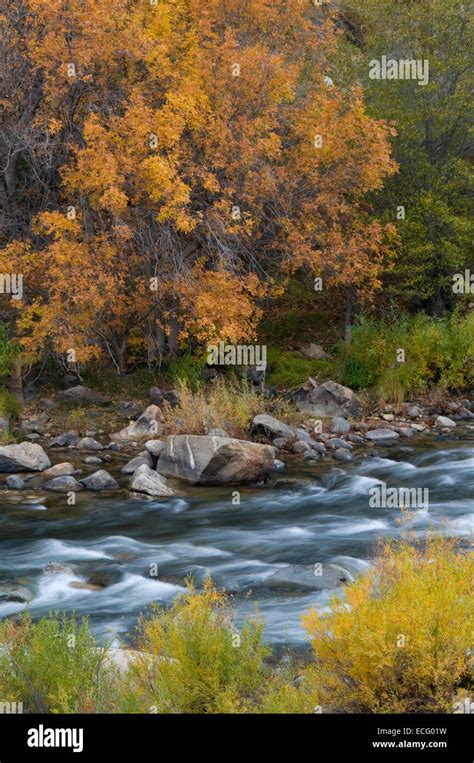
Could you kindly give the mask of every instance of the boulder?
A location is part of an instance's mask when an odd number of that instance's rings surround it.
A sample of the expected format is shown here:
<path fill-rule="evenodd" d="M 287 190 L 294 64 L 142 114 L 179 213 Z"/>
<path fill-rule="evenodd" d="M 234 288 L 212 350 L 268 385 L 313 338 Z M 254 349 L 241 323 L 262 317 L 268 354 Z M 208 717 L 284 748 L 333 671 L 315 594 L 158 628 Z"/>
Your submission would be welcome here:
<path fill-rule="evenodd" d="M 74 474 L 75 468 L 73 464 L 69 462 L 63 462 L 53 466 L 49 469 L 44 472 L 43 475 L 44 478 L 49 480 L 60 476 L 69 476 Z"/>
<path fill-rule="evenodd" d="M 39 408 L 45 411 L 51 411 L 56 407 L 56 403 L 50 398 L 43 398 L 38 401 Z"/>
<path fill-rule="evenodd" d="M 121 403 L 118 409 L 119 414 L 128 419 L 133 419 L 137 418 L 140 414 L 142 409 L 140 405 L 135 401 L 126 401 Z"/>
<path fill-rule="evenodd" d="M 5 487 L 9 489 L 22 490 L 26 488 L 26 484 L 24 480 L 18 475 L 11 475 L 5 479 L 5 484 L 4 482 Z"/>
<path fill-rule="evenodd" d="M 308 442 L 307 442 L 303 440 L 299 440 L 295 442 L 294 442 L 292 446 L 291 447 L 291 451 L 296 454 L 301 454 L 306 453 L 311 450 L 311 447 Z"/>
<path fill-rule="evenodd" d="M 423 415 L 423 411 L 422 410 L 419 406 L 415 405 L 411 405 L 408 409 L 406 415 L 410 418 L 418 418 L 422 416 Z"/>
<path fill-rule="evenodd" d="M 131 490 L 137 493 L 144 493 L 151 496 L 170 496 L 176 493 L 166 484 L 166 480 L 159 474 L 153 470 L 146 464 L 142 464 L 135 472 L 131 480 L 130 486 Z"/>
<path fill-rule="evenodd" d="M 52 439 L 49 444 L 49 448 L 62 447 L 74 447 L 80 439 L 78 433 L 74 431 L 69 431 L 58 436 Z"/>
<path fill-rule="evenodd" d="M 328 381 L 321 385 L 307 389 L 302 388 L 294 394 L 294 398 L 297 408 L 302 412 L 311 416 L 324 417 L 335 416 L 343 418 L 347 416 L 358 416 L 360 412 L 360 404 L 358 399 L 354 392 L 349 388 L 332 381 Z"/>
<path fill-rule="evenodd" d="M 133 458 L 126 464 L 122 467 L 121 472 L 123 474 L 131 474 L 135 473 L 139 466 L 145 465 L 151 468 L 154 464 L 153 458 L 148 451 L 144 451 Z"/>
<path fill-rule="evenodd" d="M 330 359 L 330 357 L 319 344 L 311 343 L 309 345 L 302 349 L 302 353 L 308 358 L 318 360 L 326 360 Z"/>
<path fill-rule="evenodd" d="M 83 459 L 83 460 L 85 464 L 92 465 L 97 465 L 103 463 L 103 462 L 102 458 L 95 456 L 88 456 Z"/>
<path fill-rule="evenodd" d="M 380 429 L 371 430 L 367 432 L 365 436 L 367 440 L 377 442 L 387 442 L 394 441 L 399 439 L 399 434 L 393 430 L 384 428 L 378 428 Z"/>
<path fill-rule="evenodd" d="M 349 451 L 342 448 L 337 448 L 337 449 L 333 451 L 332 456 L 336 460 L 344 462 L 348 462 L 352 460 L 352 455 Z"/>
<path fill-rule="evenodd" d="M 230 438 L 190 435 L 171 435 L 167 440 L 159 461 L 159 470 L 161 474 L 179 478 L 195 484 L 248 483 L 261 481 L 272 471 L 275 451 L 271 446 Z"/>
<path fill-rule="evenodd" d="M 330 429 L 331 433 L 336 434 L 347 434 L 350 432 L 351 426 L 350 422 L 346 418 L 336 417 L 332 420 Z"/>
<path fill-rule="evenodd" d="M 48 414 L 44 412 L 21 421 L 21 430 L 40 434 L 44 434 L 48 432 L 51 426 L 51 421 Z"/>
<path fill-rule="evenodd" d="M 118 432 L 111 435 L 111 439 L 115 441 L 137 441 L 145 439 L 150 439 L 150 435 L 160 435 L 163 431 L 163 424 L 164 418 L 161 409 L 155 405 L 149 405 L 146 409 L 136 421 L 132 421 L 128 426 Z"/>
<path fill-rule="evenodd" d="M 33 593 L 23 586 L 11 583 L 4 583 L 0 583 L 0 602 L 4 602 L 27 603 L 33 599 Z"/>
<path fill-rule="evenodd" d="M 294 436 L 294 430 L 290 426 L 267 414 L 259 414 L 253 418 L 252 424 L 254 429 L 263 431 L 266 434 L 270 436 L 288 438 Z"/>
<path fill-rule="evenodd" d="M 348 440 L 353 443 L 356 444 L 361 444 L 364 442 L 364 438 L 361 435 L 350 433 L 348 435 Z"/>
<path fill-rule="evenodd" d="M 350 572 L 338 565 L 328 563 L 319 565 L 289 565 L 278 570 L 267 579 L 266 583 L 272 586 L 277 585 L 281 587 L 303 590 L 314 590 L 331 589 L 355 581 Z"/>
<path fill-rule="evenodd" d="M 72 476 L 65 475 L 54 478 L 44 483 L 43 487 L 44 489 L 56 492 L 76 492 L 82 490 L 83 486 Z"/>
<path fill-rule="evenodd" d="M 84 437 L 79 439 L 75 447 L 80 450 L 100 451 L 104 449 L 104 447 L 102 444 L 92 437 Z"/>
<path fill-rule="evenodd" d="M 160 456 L 166 444 L 161 440 L 149 440 L 145 442 L 145 448 L 154 458 L 158 459 Z"/>
<path fill-rule="evenodd" d="M 68 402 L 80 402 L 102 406 L 111 404 L 110 398 L 104 396 L 98 392 L 82 385 L 77 385 L 65 390 L 58 392 L 57 396 L 61 401 Z"/>
<path fill-rule="evenodd" d="M 51 463 L 47 455 L 43 449 L 39 444 L 25 441 L 19 444 L 0 446 L 0 472 L 4 472 L 13 473 L 19 471 L 44 471 L 50 467 Z"/>
<path fill-rule="evenodd" d="M 344 449 L 351 450 L 353 447 L 352 443 L 346 441 L 339 438 L 329 438 L 326 443 L 326 447 L 334 450 L 339 449 Z"/>
<path fill-rule="evenodd" d="M 177 394 L 174 390 L 163 390 L 156 387 L 152 387 L 149 391 L 149 399 L 152 404 L 157 406 L 162 407 L 165 402 L 174 407 L 179 404 L 179 398 Z"/>
<path fill-rule="evenodd" d="M 434 423 L 435 426 L 453 428 L 457 426 L 455 421 L 454 421 L 450 418 L 443 416 L 439 415 L 436 419 Z"/>
<path fill-rule="evenodd" d="M 86 477 L 81 479 L 80 482 L 83 487 L 88 490 L 100 490 L 115 489 L 120 488 L 118 484 L 106 470 L 101 469 Z"/>

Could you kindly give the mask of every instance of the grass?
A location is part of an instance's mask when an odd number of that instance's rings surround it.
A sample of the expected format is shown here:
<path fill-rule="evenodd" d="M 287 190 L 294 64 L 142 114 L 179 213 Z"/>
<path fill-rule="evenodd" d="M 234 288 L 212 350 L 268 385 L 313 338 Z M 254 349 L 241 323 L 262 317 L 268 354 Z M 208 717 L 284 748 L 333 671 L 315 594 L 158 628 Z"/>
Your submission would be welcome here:
<path fill-rule="evenodd" d="M 221 428 L 231 436 L 246 439 L 250 436 L 251 422 L 255 415 L 272 409 L 275 414 L 287 418 L 291 411 L 290 405 L 282 401 L 273 401 L 270 405 L 245 378 L 219 376 L 205 390 L 202 386 L 195 392 L 183 381 L 179 382 L 176 389 L 179 401 L 177 407 L 172 407 L 165 403 L 163 410 L 165 422 L 165 431 L 169 434 L 178 434 L 182 433 L 203 435 L 214 428 Z"/>
<path fill-rule="evenodd" d="M 263 713 L 365 712 L 372 713 L 452 713 L 455 702 L 471 696 L 474 689 L 472 648 L 474 569 L 472 554 L 461 553 L 454 540 L 435 533 L 420 541 L 406 535 L 400 540 L 383 543 L 371 572 L 345 588 L 345 597 L 334 595 L 324 616 L 312 610 L 302 620 L 312 642 L 313 659 L 304 665 L 296 660 L 283 664 L 273 659 L 263 639 L 263 624 L 257 616 L 236 627 L 231 598 L 207 580 L 200 593 L 189 582 L 187 594 L 179 596 L 170 608 L 155 607 L 149 616 L 139 619 L 135 644 L 140 653 L 127 671 L 120 672 L 107 660 L 108 647 L 99 650 L 86 621 L 54 614 L 35 623 L 26 615 L 0 623 L 0 694 L 2 701 L 23 702 L 24 712 Z"/>

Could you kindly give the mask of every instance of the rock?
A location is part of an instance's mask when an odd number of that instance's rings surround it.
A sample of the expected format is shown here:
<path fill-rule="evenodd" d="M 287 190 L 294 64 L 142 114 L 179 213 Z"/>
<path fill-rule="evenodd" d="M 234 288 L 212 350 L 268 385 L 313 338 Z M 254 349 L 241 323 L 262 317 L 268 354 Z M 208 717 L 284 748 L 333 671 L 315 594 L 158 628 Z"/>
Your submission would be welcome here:
<path fill-rule="evenodd" d="M 119 452 L 123 450 L 123 445 L 119 444 L 121 443 L 111 442 L 106 448 L 115 452 Z"/>
<path fill-rule="evenodd" d="M 44 567 L 43 572 L 45 575 L 62 574 L 66 574 L 74 576 L 77 572 L 71 567 L 62 563 L 56 562 L 50 562 Z"/>
<path fill-rule="evenodd" d="M 401 436 L 406 438 L 410 438 L 414 436 L 416 432 L 413 428 L 409 427 L 400 427 L 399 432 Z"/>
<path fill-rule="evenodd" d="M 55 465 L 43 473 L 43 477 L 48 480 L 56 477 L 63 476 L 69 476 L 74 474 L 75 468 L 73 464 L 69 462 L 63 462 Z"/>
<path fill-rule="evenodd" d="M 50 448 L 61 447 L 71 447 L 75 446 L 80 439 L 79 434 L 75 431 L 69 431 L 58 436 L 52 439 L 49 445 Z"/>
<path fill-rule="evenodd" d="M 0 446 L 0 472 L 6 472 L 11 473 L 19 471 L 43 471 L 51 466 L 51 462 L 42 447 L 38 444 L 25 441 L 19 444 Z"/>
<path fill-rule="evenodd" d="M 110 398 L 103 396 L 98 392 L 82 385 L 77 385 L 65 390 L 58 392 L 57 397 L 61 400 L 67 402 L 82 402 L 101 406 L 110 404 Z"/>
<path fill-rule="evenodd" d="M 393 421 L 395 417 L 393 413 L 383 413 L 381 417 L 384 421 L 391 422 Z"/>
<path fill-rule="evenodd" d="M 458 410 L 454 418 L 457 420 L 465 421 L 474 419 L 474 413 L 466 407 L 465 406 L 461 406 Z"/>
<path fill-rule="evenodd" d="M 171 435 L 167 440 L 159 461 L 159 470 L 161 474 L 179 478 L 195 484 L 248 483 L 261 481 L 272 471 L 275 451 L 271 446 L 229 438 L 189 435 Z"/>
<path fill-rule="evenodd" d="M 98 585 L 93 584 L 80 581 L 73 581 L 67 584 L 69 588 L 99 592 L 103 590 L 103 587 Z"/>
<path fill-rule="evenodd" d="M 207 430 L 207 435 L 210 436 L 229 437 L 228 433 L 224 430 L 220 428 L 213 428 L 208 431 Z"/>
<path fill-rule="evenodd" d="M 443 416 L 438 416 L 434 422 L 434 426 L 445 427 L 453 427 L 453 428 L 457 426 L 455 421 L 454 421 L 450 418 Z"/>
<path fill-rule="evenodd" d="M 319 344 L 311 343 L 300 351 L 308 358 L 318 360 L 326 360 L 330 359 L 330 357 Z"/>
<path fill-rule="evenodd" d="M 35 432 L 29 433 L 31 434 L 26 435 L 26 439 L 30 441 L 34 441 L 40 439 L 41 439 L 41 435 Z"/>
<path fill-rule="evenodd" d="M 56 407 L 56 403 L 50 398 L 43 398 L 39 400 L 38 405 L 41 409 L 47 411 L 51 411 Z"/>
<path fill-rule="evenodd" d="M 115 489 L 120 488 L 118 484 L 106 470 L 101 469 L 86 477 L 81 479 L 80 482 L 86 490 L 100 490 Z"/>
<path fill-rule="evenodd" d="M 44 434 L 48 432 L 51 426 L 51 421 L 47 413 L 44 412 L 38 415 L 22 420 L 21 425 L 21 430 L 26 431 L 34 432 L 40 434 Z"/>
<path fill-rule="evenodd" d="M 72 476 L 60 476 L 53 479 L 44 483 L 44 489 L 56 492 L 76 492 L 82 490 L 83 486 Z"/>
<path fill-rule="evenodd" d="M 274 438 L 272 445 L 278 449 L 284 448 L 287 444 L 287 440 L 284 438 Z"/>
<path fill-rule="evenodd" d="M 364 441 L 364 437 L 361 437 L 363 436 L 357 434 L 349 433 L 348 436 L 348 440 L 353 443 L 356 444 L 362 444 Z"/>
<path fill-rule="evenodd" d="M 323 384 L 308 390 L 304 390 L 304 395 L 299 390 L 295 396 L 296 405 L 299 410 L 312 416 L 335 416 L 343 418 L 347 416 L 357 416 L 360 412 L 360 404 L 357 397 L 354 392 L 347 387 L 332 381 L 328 381 Z"/>
<path fill-rule="evenodd" d="M 25 587 L 20 585 L 7 583 L 0 583 L 0 602 L 6 602 L 27 603 L 33 599 L 33 594 Z"/>
<path fill-rule="evenodd" d="M 133 419 L 137 418 L 140 414 L 142 409 L 140 405 L 135 401 L 126 401 L 121 403 L 118 409 L 119 414 L 129 419 Z"/>
<path fill-rule="evenodd" d="M 294 442 L 292 446 L 291 447 L 292 452 L 296 454 L 302 454 L 307 452 L 311 450 L 310 446 L 307 442 L 302 440 L 297 440 L 299 441 Z"/>
<path fill-rule="evenodd" d="M 93 456 L 88 456 L 83 459 L 83 460 L 85 464 L 92 465 L 97 465 L 103 463 L 103 459 L 99 457 Z"/>
<path fill-rule="evenodd" d="M 133 475 L 130 485 L 131 490 L 137 493 L 144 493 L 153 496 L 170 496 L 176 493 L 167 485 L 166 481 L 160 474 L 153 470 L 147 464 L 142 464 L 137 469 Z"/>
<path fill-rule="evenodd" d="M 132 422 L 125 428 L 118 432 L 111 435 L 111 439 L 117 441 L 137 441 L 145 439 L 150 439 L 150 435 L 163 433 L 163 424 L 164 418 L 161 409 L 155 405 L 150 405 L 141 415 L 137 420 Z"/>
<path fill-rule="evenodd" d="M 155 458 L 159 458 L 165 446 L 164 442 L 160 440 L 149 440 L 145 442 L 145 447 L 148 452 Z"/>
<path fill-rule="evenodd" d="M 22 490 L 26 488 L 26 484 L 24 480 L 18 475 L 12 475 L 7 477 L 5 481 L 4 486 L 9 489 Z"/>
<path fill-rule="evenodd" d="M 406 415 L 410 418 L 418 418 L 422 416 L 423 415 L 423 411 L 422 410 L 419 406 L 415 405 L 411 405 L 408 409 Z"/>
<path fill-rule="evenodd" d="M 294 436 L 294 430 L 290 426 L 267 414 L 259 414 L 252 420 L 252 425 L 255 430 L 261 430 L 266 434 L 270 436 L 288 438 Z"/>
<path fill-rule="evenodd" d="M 77 442 L 75 447 L 79 450 L 83 450 L 100 451 L 104 449 L 104 447 L 102 444 L 92 437 L 83 437 Z"/>
<path fill-rule="evenodd" d="M 367 432 L 365 436 L 367 440 L 377 442 L 386 442 L 393 441 L 399 439 L 399 434 L 391 429 L 378 428 L 380 429 L 371 430 Z"/>
<path fill-rule="evenodd" d="M 145 465 L 152 469 L 154 463 L 153 459 L 149 452 L 145 451 L 133 458 L 126 464 L 122 467 L 121 472 L 123 474 L 133 474 L 141 465 Z"/>
<path fill-rule="evenodd" d="M 177 394 L 174 390 L 163 390 L 156 387 L 152 387 L 149 391 L 149 399 L 152 404 L 157 406 L 162 407 L 166 401 L 170 406 L 175 407 L 179 402 L 179 398 Z"/>
<path fill-rule="evenodd" d="M 355 581 L 350 572 L 338 565 L 328 563 L 319 565 L 290 565 L 279 570 L 265 580 L 268 585 L 276 585 L 284 587 L 308 590 L 315 590 L 330 589 Z"/>
<path fill-rule="evenodd" d="M 346 418 L 336 417 L 332 420 L 330 429 L 331 433 L 336 434 L 347 434 L 350 432 L 351 426 L 350 422 Z"/>
<path fill-rule="evenodd" d="M 333 458 L 337 460 L 347 462 L 352 460 L 352 454 L 348 451 L 342 448 L 337 448 L 332 454 Z"/>
<path fill-rule="evenodd" d="M 353 448 L 353 445 L 349 442 L 346 441 L 339 438 L 330 438 L 326 443 L 326 447 L 334 450 L 337 449 L 345 449 L 349 450 Z"/>
<path fill-rule="evenodd" d="M 322 457 L 327 453 L 326 448 L 324 444 L 315 441 L 311 443 L 311 450 L 316 452 Z"/>
<path fill-rule="evenodd" d="M 417 432 L 423 432 L 426 428 L 424 425 L 415 423 L 412 423 L 410 428 L 416 431 Z"/>
<path fill-rule="evenodd" d="M 285 463 L 280 460 L 276 459 L 275 458 L 273 465 L 273 469 L 276 471 L 280 471 L 284 469 L 285 467 Z"/>

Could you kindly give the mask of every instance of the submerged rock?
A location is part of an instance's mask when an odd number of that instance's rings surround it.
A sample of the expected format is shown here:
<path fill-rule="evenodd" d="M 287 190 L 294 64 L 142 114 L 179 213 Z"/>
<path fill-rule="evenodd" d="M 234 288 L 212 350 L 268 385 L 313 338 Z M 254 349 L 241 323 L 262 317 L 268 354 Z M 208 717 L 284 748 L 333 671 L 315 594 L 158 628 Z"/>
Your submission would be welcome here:
<path fill-rule="evenodd" d="M 0 472 L 35 471 L 43 471 L 47 469 L 51 466 L 51 462 L 42 447 L 38 444 L 25 441 L 19 444 L 8 445 L 0 447 Z"/>
<path fill-rule="evenodd" d="M 167 440 L 159 461 L 159 470 L 161 474 L 179 478 L 195 484 L 248 483 L 262 481 L 273 469 L 274 449 L 270 446 L 229 438 L 192 435 L 171 435 Z"/>
<path fill-rule="evenodd" d="M 267 584 L 291 588 L 313 590 L 331 589 L 354 581 L 353 577 L 349 571 L 338 565 L 329 563 L 327 564 L 303 565 L 289 565 L 278 570 L 265 580 Z"/>

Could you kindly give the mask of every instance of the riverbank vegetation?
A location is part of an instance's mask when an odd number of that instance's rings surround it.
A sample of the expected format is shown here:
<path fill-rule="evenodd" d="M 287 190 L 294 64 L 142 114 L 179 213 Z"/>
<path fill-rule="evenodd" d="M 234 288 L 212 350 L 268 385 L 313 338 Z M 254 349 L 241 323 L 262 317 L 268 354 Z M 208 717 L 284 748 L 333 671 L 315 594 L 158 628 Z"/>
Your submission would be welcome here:
<path fill-rule="evenodd" d="M 3 701 L 23 702 L 24 712 L 265 713 L 391 713 L 453 712 L 454 704 L 473 694 L 474 682 L 472 652 L 474 569 L 471 554 L 444 535 L 434 534 L 421 541 L 409 536 L 381 544 L 370 572 L 344 588 L 342 594 L 332 596 L 327 613 L 309 612 L 302 619 L 311 643 L 312 656 L 287 655 L 283 660 L 273 654 L 264 640 L 264 626 L 258 615 L 236 625 L 233 599 L 208 581 L 200 593 L 191 585 L 168 609 L 157 607 L 141 619 L 133 638 L 134 660 L 118 663 L 110 646 L 97 646 L 87 621 L 55 613 L 34 623 L 27 614 L 0 623 L 0 688 Z"/>

